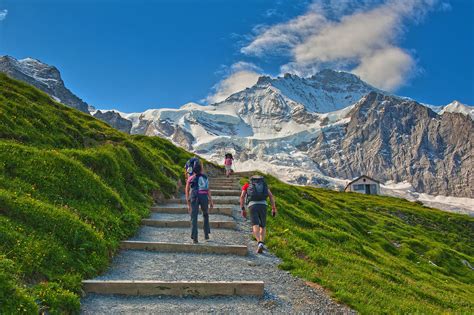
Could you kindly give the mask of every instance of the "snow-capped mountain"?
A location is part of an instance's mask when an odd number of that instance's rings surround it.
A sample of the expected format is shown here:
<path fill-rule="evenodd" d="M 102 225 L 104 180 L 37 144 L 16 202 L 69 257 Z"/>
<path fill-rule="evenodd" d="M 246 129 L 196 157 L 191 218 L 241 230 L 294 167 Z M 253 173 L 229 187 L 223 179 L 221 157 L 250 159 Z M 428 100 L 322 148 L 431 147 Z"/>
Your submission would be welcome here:
<path fill-rule="evenodd" d="M 0 56 L 0 72 L 5 73 L 15 79 L 23 81 L 34 86 L 48 94 L 57 101 L 77 109 L 86 113 L 89 113 L 87 104 L 65 87 L 59 71 L 56 67 L 45 64 L 38 60 L 31 58 L 27 58 L 18 60 L 10 56 Z"/>
<path fill-rule="evenodd" d="M 397 97 L 371 87 L 352 74 L 329 70 L 325 70 L 310 78 L 302 78 L 292 75 L 277 78 L 261 77 L 255 85 L 232 95 L 222 102 L 206 106 L 190 103 L 178 109 L 149 110 L 143 113 L 120 114 L 132 122 L 132 133 L 160 136 L 219 163 L 226 151 L 233 152 L 238 161 L 239 170 L 263 169 L 291 182 L 328 186 L 343 186 L 346 180 L 364 173 L 380 180 L 397 182 L 408 181 L 416 191 L 437 194 L 473 197 L 472 148 L 473 122 L 469 115 L 472 111 L 471 107 L 454 102 L 446 106 L 434 108 L 437 112 L 408 98 Z"/>
<path fill-rule="evenodd" d="M 471 117 L 471 119 L 474 119 L 474 108 L 471 106 L 466 105 L 461 103 L 460 102 L 455 100 L 449 104 L 444 106 L 427 106 L 429 107 L 433 110 L 439 114 L 443 114 L 444 112 L 459 113 L 463 114 L 467 116 Z"/>
<path fill-rule="evenodd" d="M 324 70 L 311 77 L 303 78 L 289 74 L 277 78 L 261 77 L 255 85 L 232 95 L 222 102 L 205 106 L 190 102 L 178 109 L 153 109 L 140 113 L 127 114 L 111 110 L 96 110 L 92 108 L 91 114 L 124 132 L 163 137 L 220 164 L 225 152 L 232 152 L 236 158 L 236 168 L 241 171 L 257 169 L 272 173 L 290 182 L 340 188 L 350 179 L 364 173 L 383 182 L 397 183 L 404 182 L 414 191 L 440 195 L 474 197 L 473 152 L 472 148 L 474 108 L 455 101 L 445 106 L 422 105 L 408 98 L 398 97 L 372 87 L 353 74 L 330 70 Z M 39 87 L 67 105 L 75 107 L 74 97 L 81 102 L 79 108 L 85 112 L 88 106 L 71 93 L 73 102 L 66 102 L 69 98 L 56 91 L 62 87 L 70 93 L 64 86 L 57 69 L 30 58 L 18 61 L 10 57 L 1 57 L 0 62 L 0 71 Z"/>

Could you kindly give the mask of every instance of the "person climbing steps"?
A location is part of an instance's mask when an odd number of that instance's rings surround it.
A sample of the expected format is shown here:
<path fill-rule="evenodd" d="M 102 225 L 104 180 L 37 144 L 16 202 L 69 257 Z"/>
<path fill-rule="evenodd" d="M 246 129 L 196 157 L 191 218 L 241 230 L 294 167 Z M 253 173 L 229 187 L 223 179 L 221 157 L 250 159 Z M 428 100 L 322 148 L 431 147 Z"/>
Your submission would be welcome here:
<path fill-rule="evenodd" d="M 233 163 L 233 157 L 231 153 L 226 153 L 225 156 L 224 164 L 225 166 L 225 173 L 228 178 L 233 171 L 232 167 Z"/>
<path fill-rule="evenodd" d="M 191 217 L 191 238 L 194 244 L 198 243 L 198 218 L 199 208 L 201 208 L 204 221 L 203 227 L 205 239 L 209 240 L 210 229 L 209 218 L 209 208 L 215 208 L 209 188 L 209 181 L 207 175 L 204 174 L 202 165 L 200 161 L 196 160 L 193 166 L 193 174 L 187 179 L 185 191 L 188 211 Z"/>
<path fill-rule="evenodd" d="M 267 185 L 263 177 L 258 175 L 255 175 L 250 178 L 250 183 L 246 183 L 242 188 L 240 199 L 240 205 L 243 217 L 246 218 L 247 214 L 245 210 L 245 203 L 250 211 L 250 216 L 253 234 L 257 242 L 257 253 L 262 254 L 265 248 L 264 243 L 266 232 L 266 215 L 267 203 L 266 199 L 269 198 L 272 206 L 272 216 L 276 215 L 277 211 L 274 197 Z"/>

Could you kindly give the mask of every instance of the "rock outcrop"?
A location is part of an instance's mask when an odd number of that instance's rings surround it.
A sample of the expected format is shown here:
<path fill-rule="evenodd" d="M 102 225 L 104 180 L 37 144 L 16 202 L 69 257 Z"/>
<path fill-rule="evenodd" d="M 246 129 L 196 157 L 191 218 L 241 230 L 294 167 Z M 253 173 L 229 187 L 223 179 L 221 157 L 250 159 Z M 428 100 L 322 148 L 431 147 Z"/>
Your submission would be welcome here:
<path fill-rule="evenodd" d="M 29 58 L 18 60 L 9 56 L 0 56 L 0 71 L 15 79 L 23 81 L 34 86 L 53 97 L 57 101 L 86 113 L 89 113 L 88 108 L 88 104 L 75 95 L 68 89 L 65 86 L 59 71 L 56 67 L 45 64 L 35 59 Z"/>
<path fill-rule="evenodd" d="M 132 123 L 131 121 L 127 119 L 122 117 L 118 112 L 111 110 L 113 111 L 104 111 L 98 110 L 94 112 L 93 111 L 93 116 L 107 123 L 113 127 L 114 128 L 126 133 L 130 134 L 131 129 L 132 127 Z"/>

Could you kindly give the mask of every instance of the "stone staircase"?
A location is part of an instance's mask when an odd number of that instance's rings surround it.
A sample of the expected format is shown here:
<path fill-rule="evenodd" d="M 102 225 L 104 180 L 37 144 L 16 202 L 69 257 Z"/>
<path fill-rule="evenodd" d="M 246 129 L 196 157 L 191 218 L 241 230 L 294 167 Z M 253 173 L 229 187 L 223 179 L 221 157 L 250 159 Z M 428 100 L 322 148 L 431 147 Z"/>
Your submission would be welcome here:
<path fill-rule="evenodd" d="M 165 204 L 156 205 L 151 208 L 152 213 L 150 217 L 142 220 L 142 227 L 135 237 L 120 244 L 121 252 L 116 259 L 107 273 L 95 279 L 83 281 L 83 289 L 86 294 L 108 295 L 113 294 L 136 296 L 172 296 L 183 297 L 187 296 L 198 297 L 221 296 L 252 296 L 261 297 L 264 293 L 264 282 L 256 276 L 229 273 L 225 275 L 225 279 L 220 279 L 212 268 L 223 261 L 223 255 L 239 262 L 238 257 L 248 256 L 248 240 L 244 240 L 243 233 L 237 231 L 238 227 L 235 217 L 239 214 L 238 209 L 240 189 L 238 176 L 209 178 L 211 191 L 216 208 L 210 210 L 211 240 L 205 243 L 202 228 L 202 216 L 199 214 L 199 244 L 192 244 L 190 236 L 190 219 L 184 198 L 168 200 Z M 187 261 L 189 266 L 207 262 L 193 272 L 185 268 Z"/>

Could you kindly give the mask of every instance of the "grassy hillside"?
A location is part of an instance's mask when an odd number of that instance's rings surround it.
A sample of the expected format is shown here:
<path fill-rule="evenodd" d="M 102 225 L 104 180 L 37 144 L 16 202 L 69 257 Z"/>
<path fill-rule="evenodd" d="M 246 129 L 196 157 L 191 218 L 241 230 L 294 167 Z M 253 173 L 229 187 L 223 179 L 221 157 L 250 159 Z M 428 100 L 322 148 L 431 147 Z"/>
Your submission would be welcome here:
<path fill-rule="evenodd" d="M 389 313 L 421 313 L 425 314 L 448 313 L 474 314 L 474 270 L 469 266 L 474 266 L 474 218 L 427 208 L 415 203 L 395 198 L 378 196 L 367 196 L 355 193 L 341 193 L 327 190 L 286 185 L 271 177 L 267 177 L 271 189 L 276 197 L 279 214 L 275 219 L 269 218 L 269 236 L 267 244 L 283 261 L 281 268 L 288 270 L 293 274 L 320 285 L 330 290 L 335 298 L 366 314 Z"/>
<path fill-rule="evenodd" d="M 93 276 L 105 269 L 120 240 L 129 236 L 137 229 L 141 217 L 148 214 L 152 193 L 168 196 L 175 192 L 182 173 L 182 166 L 190 155 L 162 139 L 126 135 L 87 115 L 53 101 L 45 94 L 34 88 L 0 74 L 0 313 L 36 313 L 40 310 L 48 310 L 52 313 L 76 313 L 79 309 L 80 280 Z"/>

